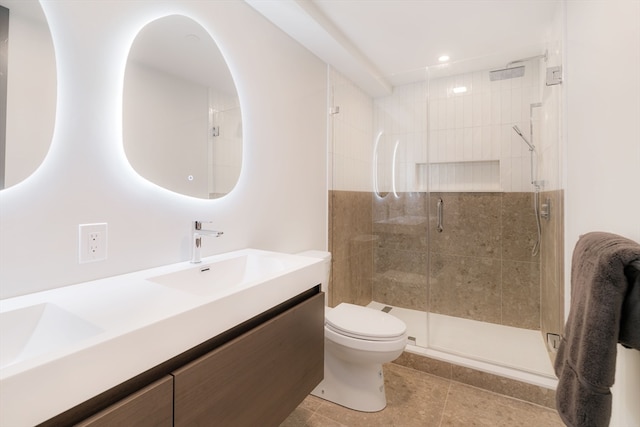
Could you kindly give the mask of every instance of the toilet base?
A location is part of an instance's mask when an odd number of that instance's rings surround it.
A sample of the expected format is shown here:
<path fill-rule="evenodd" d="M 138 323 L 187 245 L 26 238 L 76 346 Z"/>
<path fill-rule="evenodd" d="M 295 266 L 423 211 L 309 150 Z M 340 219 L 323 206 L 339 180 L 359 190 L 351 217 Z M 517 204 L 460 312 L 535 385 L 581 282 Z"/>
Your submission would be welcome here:
<path fill-rule="evenodd" d="M 324 379 L 310 394 L 351 409 L 364 412 L 376 412 L 385 408 L 387 403 L 385 393 L 383 369 L 381 364 L 369 363 L 370 364 L 350 363 L 325 353 Z"/>

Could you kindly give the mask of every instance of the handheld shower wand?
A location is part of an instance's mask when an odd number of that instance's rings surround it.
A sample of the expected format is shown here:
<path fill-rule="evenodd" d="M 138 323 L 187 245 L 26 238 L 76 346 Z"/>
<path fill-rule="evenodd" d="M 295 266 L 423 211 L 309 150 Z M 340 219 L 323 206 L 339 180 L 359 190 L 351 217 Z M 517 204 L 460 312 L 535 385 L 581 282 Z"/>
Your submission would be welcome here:
<path fill-rule="evenodd" d="M 534 150 L 535 152 L 535 146 L 530 142 L 526 138 L 516 124 L 515 126 L 514 124 L 513 129 L 524 141 L 529 147 L 529 150 L 533 152 Z"/>

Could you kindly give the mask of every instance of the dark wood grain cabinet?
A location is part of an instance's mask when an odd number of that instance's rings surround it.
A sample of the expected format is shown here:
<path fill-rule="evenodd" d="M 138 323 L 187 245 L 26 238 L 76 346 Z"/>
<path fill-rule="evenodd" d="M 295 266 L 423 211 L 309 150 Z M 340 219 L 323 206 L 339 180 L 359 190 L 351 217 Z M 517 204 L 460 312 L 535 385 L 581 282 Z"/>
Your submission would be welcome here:
<path fill-rule="evenodd" d="M 278 426 L 323 378 L 323 342 L 324 300 L 322 295 L 317 295 L 178 370 L 173 373 L 175 390 L 174 413 L 175 426 L 211 425 L 232 426 Z"/>
<path fill-rule="evenodd" d="M 126 426 L 153 427 L 176 426 L 278 426 L 302 401 L 323 378 L 324 368 L 324 294 L 316 287 L 307 291 L 111 389 L 41 424 L 40 426 L 78 426 L 87 427 Z"/>
<path fill-rule="evenodd" d="M 173 377 L 168 375 L 128 397 L 78 424 L 79 427 L 111 427 L 127 425 L 141 427 L 171 427 L 173 423 Z"/>

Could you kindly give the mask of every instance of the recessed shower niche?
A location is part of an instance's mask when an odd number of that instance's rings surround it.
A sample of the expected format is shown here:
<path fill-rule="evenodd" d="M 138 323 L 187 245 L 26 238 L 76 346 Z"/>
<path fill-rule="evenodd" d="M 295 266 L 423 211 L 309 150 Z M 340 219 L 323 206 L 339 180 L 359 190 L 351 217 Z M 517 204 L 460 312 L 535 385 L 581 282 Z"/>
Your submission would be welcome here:
<path fill-rule="evenodd" d="M 173 192 L 204 199 L 220 198 L 233 189 L 240 174 L 242 159 L 242 117 L 236 87 L 227 64 L 216 43 L 206 29 L 189 17 L 171 15 L 153 21 L 145 26 L 136 37 L 130 51 L 125 72 L 123 96 L 123 140 L 126 156 L 136 172 L 146 179 Z"/>

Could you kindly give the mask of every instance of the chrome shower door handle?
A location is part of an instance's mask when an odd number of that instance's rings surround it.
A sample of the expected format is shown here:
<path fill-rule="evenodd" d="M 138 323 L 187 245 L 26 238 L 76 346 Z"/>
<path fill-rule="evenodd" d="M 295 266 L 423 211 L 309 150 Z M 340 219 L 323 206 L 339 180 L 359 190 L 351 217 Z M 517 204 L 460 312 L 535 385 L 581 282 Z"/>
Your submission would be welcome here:
<path fill-rule="evenodd" d="M 439 197 L 437 204 L 437 231 L 439 232 L 443 232 L 443 204 L 444 206 L 443 200 Z"/>

